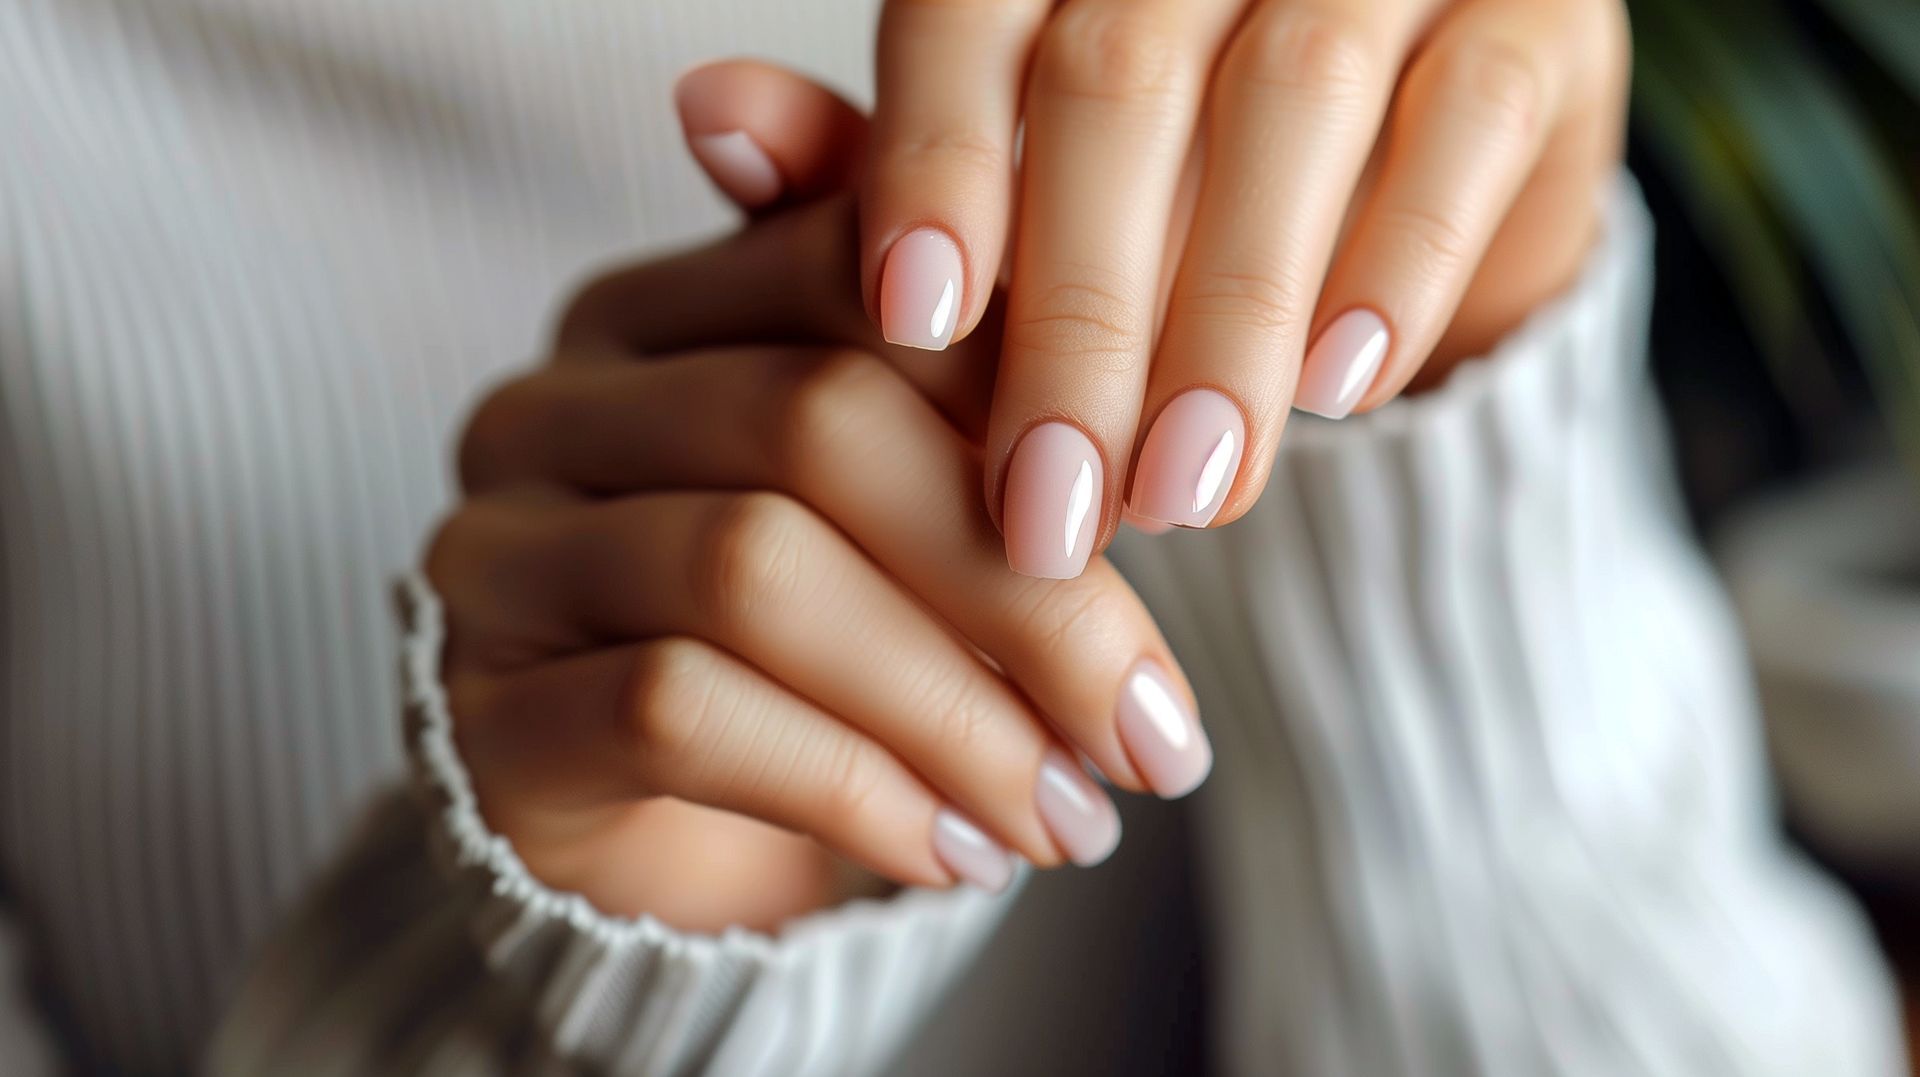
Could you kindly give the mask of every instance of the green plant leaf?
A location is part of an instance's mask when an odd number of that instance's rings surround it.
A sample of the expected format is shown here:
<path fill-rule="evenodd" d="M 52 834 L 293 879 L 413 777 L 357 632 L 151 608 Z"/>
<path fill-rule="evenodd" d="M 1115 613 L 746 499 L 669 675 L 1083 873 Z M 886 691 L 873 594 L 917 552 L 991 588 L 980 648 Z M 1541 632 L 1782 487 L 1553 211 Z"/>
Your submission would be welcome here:
<path fill-rule="evenodd" d="M 1695 0 L 1639 5 L 1635 10 L 1648 54 L 1666 58 L 1663 67 L 1710 116 L 1724 116 L 1730 145 L 1745 163 L 1754 184 L 1806 254 L 1845 331 L 1860 352 L 1871 383 L 1898 443 L 1920 477 L 1920 224 L 1867 119 L 1841 83 L 1805 46 L 1774 0 Z"/>
<path fill-rule="evenodd" d="M 1736 301 L 1768 366 L 1777 389 L 1790 401 L 1797 401 L 1817 377 L 1824 394 L 1831 394 L 1831 379 L 1808 370 L 1807 355 L 1818 351 L 1818 342 L 1807 315 L 1809 300 L 1796 253 L 1748 176 L 1745 165 L 1713 118 L 1674 81 L 1664 53 L 1643 49 L 1634 89 L 1636 118 L 1652 152 L 1663 164 L 1673 186 L 1710 250 L 1723 266 Z"/>
<path fill-rule="evenodd" d="M 1822 0 L 1822 6 L 1833 20 L 1845 28 L 1865 51 L 1870 55 L 1896 79 L 1916 104 L 1920 106 L 1920 4 L 1910 0 Z"/>

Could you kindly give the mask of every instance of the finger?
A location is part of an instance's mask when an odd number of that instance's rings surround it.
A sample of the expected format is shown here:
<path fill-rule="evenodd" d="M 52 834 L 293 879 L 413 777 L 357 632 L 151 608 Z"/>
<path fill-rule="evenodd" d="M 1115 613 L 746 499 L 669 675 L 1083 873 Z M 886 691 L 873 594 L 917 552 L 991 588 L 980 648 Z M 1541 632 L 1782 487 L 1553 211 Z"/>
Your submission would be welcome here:
<path fill-rule="evenodd" d="M 1242 5 L 1241 0 L 1069 0 L 1043 32 L 1025 115 L 1020 219 L 1002 359 L 988 435 L 987 500 L 1003 527 L 1008 564 L 1023 574 L 1047 578 L 1075 577 L 1112 531 L 1146 380 L 1168 224 L 1212 58 Z"/>
<path fill-rule="evenodd" d="M 1342 418 L 1359 406 L 1374 407 L 1398 392 L 1426 360 L 1443 334 L 1490 242 L 1538 158 L 1559 113 L 1576 46 L 1562 4 L 1523 0 L 1474 0 L 1446 17 L 1410 65 L 1396 97 L 1379 181 L 1358 211 L 1352 234 L 1331 271 L 1316 314 L 1314 338 L 1305 361 L 1294 406 L 1331 418 Z"/>
<path fill-rule="evenodd" d="M 910 885 L 947 886 L 960 877 L 995 892 L 1008 883 L 1014 866 L 1005 852 L 938 797 L 882 746 L 771 681 L 744 663 L 704 642 L 675 638 L 589 652 L 494 677 L 467 676 L 450 685 L 460 744 L 490 823 L 521 848 L 562 846 L 582 813 L 617 811 L 642 798 L 669 796 L 763 820 L 811 836 L 832 850 L 888 878 Z"/>
<path fill-rule="evenodd" d="M 1019 98 L 1029 51 L 1051 5 L 1049 0 L 889 0 L 882 13 L 878 40 L 877 91 L 870 158 L 862 197 L 861 289 L 886 340 L 935 351 L 969 335 L 986 308 L 1007 232 Z"/>
<path fill-rule="evenodd" d="M 1110 800 L 1074 766 L 1054 775 L 1065 754 L 1042 722 L 1011 688 L 829 524 L 790 497 L 759 491 L 745 494 L 668 493 L 582 503 L 568 509 L 525 512 L 522 523 L 498 525 L 502 538 L 484 544 L 492 564 L 457 576 L 498 581 L 485 593 L 462 592 L 462 623 L 482 627 L 493 618 L 496 638 L 573 631 L 570 650 L 619 640 L 685 636 L 711 641 L 885 746 L 965 812 L 1040 867 L 1060 864 L 1063 852 L 1082 865 L 1105 859 L 1118 839 L 1118 818 Z M 1074 782 L 1072 799 L 1048 796 L 1061 782 Z"/>
<path fill-rule="evenodd" d="M 470 489 L 494 489 L 543 480 L 595 492 L 654 489 L 785 491 L 832 522 L 883 569 L 994 663 L 1051 725 L 1121 788 L 1179 796 L 1202 781 L 1212 760 L 1186 685 L 1148 612 L 1110 564 L 1097 559 L 1083 577 L 1066 584 L 1042 583 L 1008 571 L 997 535 L 977 497 L 978 455 L 906 382 L 879 360 L 856 353 L 765 351 L 559 370 L 499 396 L 475 418 L 465 465 Z"/>
<path fill-rule="evenodd" d="M 557 336 L 561 354 L 663 353 L 750 343 L 844 344 L 880 355 L 894 365 L 956 425 L 977 437 L 983 432 L 994 378 L 996 333 L 988 333 L 945 354 L 885 344 L 867 319 L 855 288 L 857 261 L 853 200 L 844 196 L 797 208 L 704 247 L 610 272 L 581 289 L 563 318 Z"/>
<path fill-rule="evenodd" d="M 1240 26 L 1217 68 L 1209 108 L 1206 164 L 1192 227 L 1168 304 L 1166 323 L 1154 359 L 1143 413 L 1150 418 L 1134 467 L 1128 507 L 1137 515 L 1170 524 L 1198 528 L 1233 520 L 1259 498 L 1289 409 L 1307 327 L 1351 195 L 1373 146 L 1406 50 L 1432 0 L 1389 0 L 1369 5 L 1326 5 L 1323 0 L 1267 0 Z"/>
<path fill-rule="evenodd" d="M 763 210 L 783 202 L 806 201 L 849 187 L 858 171 L 867 128 L 865 116 L 833 92 L 798 73 L 755 60 L 727 60 L 700 66 L 682 76 L 675 88 L 675 99 L 690 152 L 721 191 L 745 210 Z"/>

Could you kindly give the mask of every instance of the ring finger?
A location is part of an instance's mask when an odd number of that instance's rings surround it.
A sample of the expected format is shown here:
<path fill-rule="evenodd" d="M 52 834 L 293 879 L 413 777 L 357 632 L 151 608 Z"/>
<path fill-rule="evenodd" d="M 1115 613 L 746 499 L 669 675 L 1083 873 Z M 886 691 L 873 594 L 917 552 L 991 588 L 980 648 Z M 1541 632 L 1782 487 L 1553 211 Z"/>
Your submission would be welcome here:
<path fill-rule="evenodd" d="M 1326 0 L 1266 0 L 1244 23 L 1223 56 L 1209 108 L 1208 153 L 1195 216 L 1168 305 L 1167 323 L 1155 356 L 1144 412 L 1152 418 L 1135 464 L 1129 505 L 1134 513 L 1164 523 L 1198 528 L 1232 520 L 1257 499 L 1289 410 L 1308 324 L 1352 191 L 1373 146 L 1405 51 L 1435 0 L 1383 0 L 1377 3 L 1329 5 Z"/>

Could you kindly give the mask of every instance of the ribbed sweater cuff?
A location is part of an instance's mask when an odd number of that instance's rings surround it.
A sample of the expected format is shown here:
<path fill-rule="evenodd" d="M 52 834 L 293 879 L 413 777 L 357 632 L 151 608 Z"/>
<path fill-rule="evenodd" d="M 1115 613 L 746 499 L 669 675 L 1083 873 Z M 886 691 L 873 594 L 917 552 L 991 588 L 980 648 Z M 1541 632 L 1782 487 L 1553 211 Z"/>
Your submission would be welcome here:
<path fill-rule="evenodd" d="M 989 937 L 1019 887 L 997 898 L 966 887 L 943 892 L 909 890 L 885 901 L 859 900 L 788 923 L 776 937 L 740 928 L 713 935 L 680 931 L 651 917 L 606 916 L 578 894 L 555 891 L 531 875 L 508 841 L 487 827 L 452 735 L 452 718 L 438 673 L 444 632 L 440 602 L 425 580 L 416 574 L 401 580 L 407 732 L 419 788 L 430 803 L 437 856 L 472 903 L 472 936 L 492 971 L 518 985 L 559 1056 L 617 1073 L 856 1074 L 874 1071 L 885 1062 Z"/>
<path fill-rule="evenodd" d="M 1221 939 L 1224 1056 L 1234 1068 L 1337 1074 L 1468 1073 L 1891 1073 L 1883 984 L 1860 921 L 1839 895 L 1803 869 L 1774 837 L 1739 634 L 1676 508 L 1643 362 L 1652 230 L 1631 180 L 1621 181 L 1581 278 L 1483 358 L 1461 365 L 1442 388 L 1339 423 L 1302 419 L 1290 425 L 1268 489 L 1250 514 L 1225 529 L 1131 541 L 1120 562 L 1155 612 L 1195 685 L 1219 761 L 1199 801 Z"/>

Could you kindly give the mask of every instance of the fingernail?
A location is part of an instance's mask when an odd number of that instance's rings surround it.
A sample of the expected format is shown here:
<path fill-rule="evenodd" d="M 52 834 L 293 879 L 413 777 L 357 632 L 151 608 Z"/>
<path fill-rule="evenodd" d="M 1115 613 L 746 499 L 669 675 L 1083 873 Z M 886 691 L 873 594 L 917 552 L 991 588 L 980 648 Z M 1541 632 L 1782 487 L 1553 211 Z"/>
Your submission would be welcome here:
<path fill-rule="evenodd" d="M 1144 658 L 1137 662 L 1124 683 L 1115 716 L 1120 736 L 1132 760 L 1157 795 L 1170 799 L 1183 796 L 1197 788 L 1209 774 L 1213 757 L 1211 747 L 1185 697 L 1159 662 Z"/>
<path fill-rule="evenodd" d="M 1379 316 L 1369 310 L 1357 309 L 1344 313 L 1325 329 L 1304 360 L 1303 371 L 1294 402 L 1296 408 L 1331 419 L 1345 418 L 1364 396 L 1389 348 L 1390 338 L 1387 326 Z"/>
<path fill-rule="evenodd" d="M 1043 762 L 1036 790 L 1036 803 L 1041 816 L 1056 842 L 1074 863 L 1083 867 L 1098 864 L 1110 856 L 1120 840 L 1120 825 L 1117 811 L 1111 799 L 1088 776 L 1080 765 L 1059 749 L 1049 751 Z"/>
<path fill-rule="evenodd" d="M 998 893 L 1004 890 L 1011 880 L 1014 870 L 1013 856 L 971 821 L 952 808 L 942 808 L 935 816 L 933 843 L 937 857 L 957 877 L 989 893 Z"/>
<path fill-rule="evenodd" d="M 883 337 L 891 343 L 930 350 L 941 350 L 948 346 L 956 327 L 963 295 L 963 264 L 959 248 L 951 236 L 939 229 L 921 228 L 899 238 L 889 253 L 882 272 L 880 306 Z"/>
<path fill-rule="evenodd" d="M 1123 522 L 1137 531 L 1145 535 L 1152 536 L 1162 535 L 1172 530 L 1171 525 L 1155 520 L 1149 519 L 1127 510 L 1123 512 Z"/>
<path fill-rule="evenodd" d="M 1015 571 L 1033 577 L 1059 579 L 1078 577 L 1088 560 L 1100 518 L 1103 466 L 1093 443 L 1073 425 L 1051 421 L 1030 429 L 1016 448 L 1008 468 L 1003 506 L 1003 521 L 1009 566 Z"/>
<path fill-rule="evenodd" d="M 751 208 L 757 208 L 771 203 L 779 197 L 783 187 L 781 175 L 770 156 L 745 130 L 735 130 L 719 133 L 689 136 L 690 150 L 718 185 L 739 204 Z"/>
<path fill-rule="evenodd" d="M 1174 398 L 1155 421 L 1143 445 L 1136 468 L 1131 509 L 1137 515 L 1177 526 L 1206 527 L 1220 511 L 1236 477 L 1245 442 L 1244 420 L 1240 409 L 1225 394 L 1209 389 L 1195 389 Z"/>

